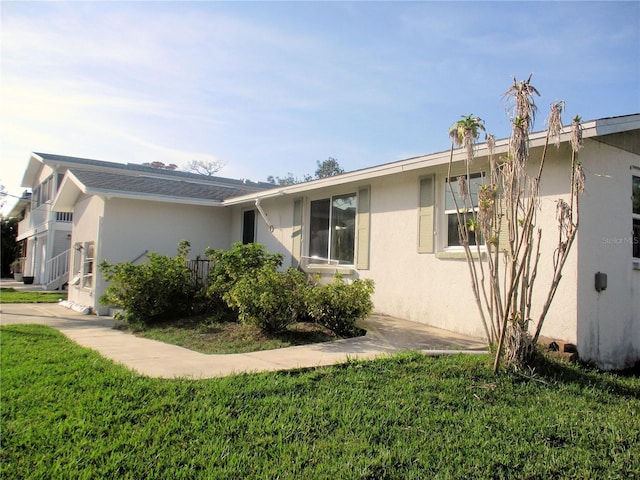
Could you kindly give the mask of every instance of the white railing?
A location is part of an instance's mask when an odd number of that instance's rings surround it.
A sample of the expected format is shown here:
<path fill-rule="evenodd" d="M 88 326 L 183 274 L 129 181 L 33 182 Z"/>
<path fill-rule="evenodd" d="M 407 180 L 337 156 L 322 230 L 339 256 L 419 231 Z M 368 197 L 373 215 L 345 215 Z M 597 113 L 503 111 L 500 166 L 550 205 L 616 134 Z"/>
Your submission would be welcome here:
<path fill-rule="evenodd" d="M 73 214 L 70 212 L 55 212 L 57 222 L 63 222 L 67 223 L 72 222 L 73 218 Z"/>
<path fill-rule="evenodd" d="M 54 283 L 59 283 L 63 280 L 68 280 L 70 248 L 69 249 L 54 257 L 47 262 L 47 269 L 46 267 L 47 276 L 45 284 L 48 288 L 58 288 L 63 284 L 53 286 Z"/>

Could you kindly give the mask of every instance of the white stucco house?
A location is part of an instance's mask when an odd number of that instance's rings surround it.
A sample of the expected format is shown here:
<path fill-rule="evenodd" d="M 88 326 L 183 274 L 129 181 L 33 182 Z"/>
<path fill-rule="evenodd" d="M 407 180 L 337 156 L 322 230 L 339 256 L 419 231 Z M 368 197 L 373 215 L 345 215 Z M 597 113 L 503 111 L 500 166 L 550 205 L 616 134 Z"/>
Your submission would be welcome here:
<path fill-rule="evenodd" d="M 330 277 L 337 272 L 356 278 L 369 278 L 375 281 L 374 301 L 376 312 L 480 337 L 485 336 L 471 292 L 467 263 L 452 226 L 446 184 L 449 151 L 389 163 L 306 183 L 265 189 L 263 184 L 144 170 L 140 167 L 41 155 L 41 159 L 65 158 L 78 164 L 66 171 L 51 206 L 53 211 L 72 215 L 69 299 L 104 313 L 97 300 L 107 287 L 94 266 L 104 259 L 114 262 L 138 260 L 147 250 L 174 255 L 177 242 L 184 237 L 191 242 L 193 256 L 207 248 L 229 248 L 235 241 L 256 241 L 285 256 L 285 264 Z M 580 230 L 542 334 L 576 344 L 581 357 L 609 370 L 627 367 L 640 360 L 640 114 L 594 120 L 583 124 L 584 147 L 578 155 L 587 174 L 585 194 L 581 198 Z M 537 224 L 544 230 L 538 276 L 540 296 L 550 279 L 551 259 L 556 240 L 555 202 L 568 194 L 570 163 L 569 133 L 565 133 L 558 148 L 550 149 L 540 189 L 541 203 Z M 487 169 L 487 146 L 479 144 L 473 174 L 480 174 Z M 533 133 L 529 144 L 533 158 L 539 157 L 545 138 L 544 133 Z M 598 272 L 607 274 L 607 289 L 596 292 L 593 279 Z M 453 153 L 454 170 L 462 165 L 464 153 L 460 149 Z M 496 152 L 507 152 L 507 139 L 496 141 Z M 94 162 L 93 168 L 81 164 Z"/>

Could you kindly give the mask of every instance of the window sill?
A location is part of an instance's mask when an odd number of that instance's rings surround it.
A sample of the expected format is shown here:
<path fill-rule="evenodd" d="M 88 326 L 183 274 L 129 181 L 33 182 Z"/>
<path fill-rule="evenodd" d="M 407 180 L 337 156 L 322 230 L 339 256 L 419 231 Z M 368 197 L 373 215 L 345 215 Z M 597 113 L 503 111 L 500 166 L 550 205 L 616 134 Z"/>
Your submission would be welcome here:
<path fill-rule="evenodd" d="M 301 268 L 306 273 L 331 274 L 351 275 L 351 274 L 355 273 L 355 267 L 346 265 L 342 266 L 313 264 Z"/>
<path fill-rule="evenodd" d="M 434 253 L 437 259 L 450 260 L 466 260 L 466 253 L 463 251 L 442 251 Z M 484 251 L 480 252 L 480 254 L 476 251 L 472 251 L 471 254 L 472 258 L 477 259 L 482 255 L 482 259 L 486 259 L 486 252 Z"/>

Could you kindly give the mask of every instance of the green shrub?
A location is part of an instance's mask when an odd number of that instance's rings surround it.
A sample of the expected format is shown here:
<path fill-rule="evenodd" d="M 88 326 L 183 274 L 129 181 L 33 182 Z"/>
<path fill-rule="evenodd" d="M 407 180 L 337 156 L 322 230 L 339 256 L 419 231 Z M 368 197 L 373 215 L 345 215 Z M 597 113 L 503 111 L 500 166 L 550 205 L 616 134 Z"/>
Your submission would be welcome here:
<path fill-rule="evenodd" d="M 374 282 L 369 279 L 362 280 L 358 279 L 349 284 L 344 281 L 341 276 L 337 275 L 332 283 L 324 285 L 316 285 L 307 292 L 307 312 L 314 321 L 328 328 L 338 335 L 343 336 L 354 335 L 357 331 L 356 322 L 368 316 L 374 308 L 371 298 L 374 288 Z"/>
<path fill-rule="evenodd" d="M 200 300 L 195 280 L 185 262 L 189 245 L 185 240 L 178 245 L 178 255 L 174 257 L 165 256 L 152 252 L 146 256 L 147 262 L 135 265 L 129 262 L 110 264 L 105 260 L 99 266 L 104 278 L 111 283 L 99 300 L 102 305 L 122 307 L 124 311 L 124 320 L 132 324 L 151 324 L 166 319 L 191 314 Z"/>
<path fill-rule="evenodd" d="M 215 305 L 230 304 L 226 300 L 225 296 L 237 282 L 246 276 L 252 276 L 256 271 L 267 268 L 275 272 L 282 264 L 284 257 L 280 254 L 273 254 L 268 252 L 263 245 L 257 243 L 243 244 L 237 241 L 230 250 L 217 250 L 207 249 L 206 256 L 214 263 L 209 274 L 209 284 L 207 295 Z"/>
<path fill-rule="evenodd" d="M 283 272 L 276 271 L 273 265 L 265 264 L 259 269 L 253 271 L 251 275 L 243 275 L 230 289 L 224 296 L 230 306 L 238 311 L 239 320 L 244 323 L 253 324 L 268 332 L 273 333 L 285 330 L 291 324 L 296 322 L 300 316 L 304 314 L 306 292 L 309 287 L 306 282 L 306 276 L 301 272 L 290 268 Z"/>

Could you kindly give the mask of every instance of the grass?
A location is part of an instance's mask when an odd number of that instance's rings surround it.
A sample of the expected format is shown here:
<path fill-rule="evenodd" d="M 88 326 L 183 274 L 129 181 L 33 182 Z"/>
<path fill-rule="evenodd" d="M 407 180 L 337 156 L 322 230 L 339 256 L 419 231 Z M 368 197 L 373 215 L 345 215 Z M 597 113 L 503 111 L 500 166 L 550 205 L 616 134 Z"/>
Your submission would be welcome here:
<path fill-rule="evenodd" d="M 61 300 L 66 300 L 67 295 L 66 292 L 55 292 L 33 291 L 19 291 L 9 287 L 2 287 L 0 290 L 0 303 L 56 303 Z"/>
<path fill-rule="evenodd" d="M 267 334 L 256 326 L 248 325 L 243 325 L 237 322 L 225 321 L 211 323 L 205 318 L 195 317 L 146 327 L 142 330 L 135 330 L 134 334 L 147 338 L 181 346 L 201 353 L 216 354 L 243 353 L 262 350 L 267 350 L 334 340 L 338 338 L 329 330 L 319 325 L 311 323 L 297 323 L 289 327 L 287 331 L 276 334 Z"/>
<path fill-rule="evenodd" d="M 370 362 L 351 362 L 341 366 L 276 373 L 248 374 L 208 380 L 167 380 L 144 378 L 75 344 L 56 331 L 43 326 L 12 325 L 0 331 L 2 361 L 0 478 L 170 478 L 338 478 L 343 479 L 416 478 L 574 478 L 589 479 L 640 478 L 640 378 L 600 373 L 560 363 L 541 364 L 532 379 L 510 373 L 491 376 L 489 356 L 444 356 L 437 359 L 408 353 Z"/>

